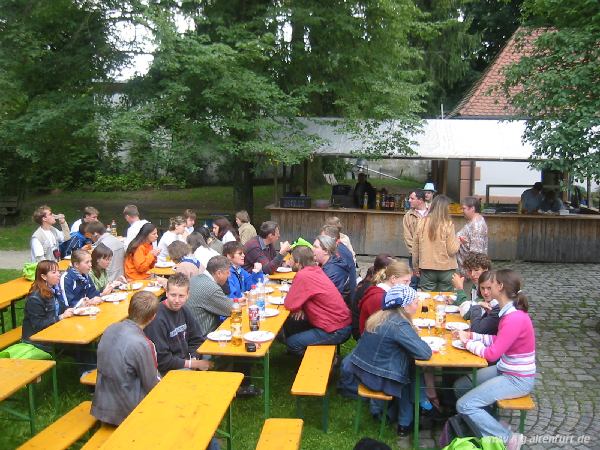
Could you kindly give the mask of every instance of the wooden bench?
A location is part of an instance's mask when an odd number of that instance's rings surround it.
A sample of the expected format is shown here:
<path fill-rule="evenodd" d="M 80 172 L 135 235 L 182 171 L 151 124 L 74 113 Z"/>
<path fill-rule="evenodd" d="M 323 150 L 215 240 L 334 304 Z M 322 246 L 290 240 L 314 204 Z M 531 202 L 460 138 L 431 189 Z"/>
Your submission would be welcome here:
<path fill-rule="evenodd" d="M 361 399 L 367 399 L 380 400 L 384 401 L 384 406 L 381 418 L 381 422 L 378 436 L 381 438 L 386 422 L 388 406 L 393 397 L 382 392 L 374 391 L 359 383 L 358 392 L 358 397 L 356 403 L 356 411 L 354 428 L 354 432 L 358 433 L 363 400 Z"/>
<path fill-rule="evenodd" d="M 90 413 L 91 401 L 85 401 L 77 406 L 18 448 L 18 450 L 33 450 L 37 449 L 44 450 L 60 450 L 68 448 L 78 440 L 95 425 L 96 419 Z"/>
<path fill-rule="evenodd" d="M 524 432 L 524 429 L 527 411 L 535 409 L 535 403 L 530 395 L 525 396 L 512 399 L 497 400 L 497 408 L 504 410 L 520 410 L 519 430 L 520 434 Z"/>
<path fill-rule="evenodd" d="M 22 328 L 20 325 L 19 327 L 12 329 L 7 332 L 0 334 L 0 350 L 10 346 L 20 341 L 22 334 Z"/>
<path fill-rule="evenodd" d="M 10 197 L 0 198 L 0 217 L 2 217 L 3 225 L 6 225 L 6 218 L 9 216 L 15 216 L 19 214 L 20 209 L 19 198 L 16 196 Z"/>
<path fill-rule="evenodd" d="M 98 430 L 94 434 L 80 450 L 96 450 L 100 449 L 105 442 L 112 434 L 117 427 L 106 424 L 102 424 Z"/>
<path fill-rule="evenodd" d="M 256 450 L 299 450 L 303 424 L 303 419 L 288 419 L 272 418 L 266 420 L 257 443 Z"/>
<path fill-rule="evenodd" d="M 83 385 L 95 386 L 97 381 L 97 369 L 94 369 L 84 374 L 80 379 L 80 383 L 85 384 Z"/>
<path fill-rule="evenodd" d="M 320 346 L 316 345 L 314 346 L 308 346 L 302 360 L 291 389 L 291 393 L 296 396 L 297 412 L 302 419 L 302 413 L 300 403 L 301 396 L 323 397 L 323 430 L 327 433 L 328 423 L 328 396 L 327 389 L 336 349 L 336 345 L 326 345 Z"/>

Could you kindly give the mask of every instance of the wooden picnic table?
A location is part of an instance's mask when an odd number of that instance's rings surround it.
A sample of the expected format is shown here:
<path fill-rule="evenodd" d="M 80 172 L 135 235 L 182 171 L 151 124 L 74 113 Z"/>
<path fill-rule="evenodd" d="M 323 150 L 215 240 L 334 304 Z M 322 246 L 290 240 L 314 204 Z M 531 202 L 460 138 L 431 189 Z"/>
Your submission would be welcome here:
<path fill-rule="evenodd" d="M 228 425 L 229 445 L 231 441 L 232 427 L 230 405 L 244 377 L 242 373 L 202 371 L 173 371 L 168 373 L 112 434 L 100 449 L 146 450 L 152 448 L 185 450 L 206 448 L 226 413 L 229 410 Z"/>
<path fill-rule="evenodd" d="M 290 272 L 276 272 L 270 275 L 269 274 L 269 279 L 272 280 L 293 280 L 295 277 L 297 272 L 292 271 Z"/>
<path fill-rule="evenodd" d="M 458 349 L 452 346 L 452 335 L 450 331 L 444 329 L 440 336 L 435 329 L 420 328 L 419 333 L 422 337 L 432 335 L 438 336 L 446 340 L 446 345 L 441 351 L 433 353 L 432 357 L 428 360 L 415 360 L 415 385 L 414 416 L 413 449 L 419 448 L 419 432 L 420 390 L 421 372 L 423 367 L 462 369 L 472 369 L 473 379 L 473 384 L 476 385 L 476 377 L 477 369 L 487 367 L 488 363 L 485 359 L 473 354 L 466 350 Z M 422 305 L 428 305 L 429 313 L 423 313 L 421 309 L 415 316 L 419 318 L 435 318 L 435 302 L 433 297 L 422 301 Z M 469 323 L 459 315 L 459 313 L 446 314 L 446 323 L 451 322 L 456 322 Z M 431 293 L 432 297 L 441 293 L 439 292 Z M 442 293 L 440 294 L 447 295 L 452 293 Z"/>
<path fill-rule="evenodd" d="M 118 303 L 108 302 L 104 302 L 99 305 L 100 311 L 96 316 L 74 316 L 58 322 L 31 336 L 31 340 L 37 342 L 43 342 L 57 344 L 74 344 L 85 345 L 93 342 L 100 337 L 111 324 L 124 320 L 128 315 L 129 300 L 136 291 L 130 291 L 127 299 Z M 154 293 L 158 297 L 164 293 L 163 288 Z M 150 281 L 143 281 L 145 287 Z"/>
<path fill-rule="evenodd" d="M 166 277 L 174 275 L 176 272 L 173 267 L 155 267 L 149 270 L 150 275 L 151 274 L 155 274 L 154 275 Z"/>
<path fill-rule="evenodd" d="M 30 431 L 33 436 L 35 433 L 35 391 L 33 385 L 41 376 L 52 369 L 54 402 L 54 406 L 56 411 L 58 400 L 55 361 L 49 360 L 6 359 L 5 359 L 0 359 L 0 393 L 0 401 L 4 400 L 26 386 L 28 390 L 29 406 L 29 416 L 9 408 L 3 408 L 3 410 L 16 417 L 30 422 Z"/>
<path fill-rule="evenodd" d="M 256 352 L 247 352 L 244 343 L 239 346 L 235 346 L 230 342 L 225 343 L 212 341 L 207 339 L 198 349 L 197 353 L 205 355 L 224 356 L 238 358 L 247 358 L 255 361 L 260 359 L 259 364 L 262 363 L 264 388 L 264 406 L 265 418 L 268 418 L 270 413 L 270 370 L 269 351 L 274 340 L 259 344 L 256 344 Z M 282 305 L 274 305 L 267 302 L 265 307 L 278 309 L 279 313 L 277 316 L 267 318 L 260 322 L 260 331 L 270 331 L 276 336 L 281 329 L 290 312 Z M 242 335 L 250 331 L 247 306 L 242 308 Z M 218 330 L 231 330 L 230 317 L 219 326 Z M 280 298 L 281 294 L 276 288 L 278 285 L 269 285 L 276 290 L 270 295 Z"/>

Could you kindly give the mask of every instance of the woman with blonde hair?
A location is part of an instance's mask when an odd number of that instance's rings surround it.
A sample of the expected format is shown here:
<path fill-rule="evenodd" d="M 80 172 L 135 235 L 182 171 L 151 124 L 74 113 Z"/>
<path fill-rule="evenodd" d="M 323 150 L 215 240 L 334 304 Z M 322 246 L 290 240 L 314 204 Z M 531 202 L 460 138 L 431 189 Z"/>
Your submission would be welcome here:
<path fill-rule="evenodd" d="M 170 244 L 176 241 L 186 242 L 186 238 L 185 234 L 186 230 L 186 219 L 182 216 L 177 216 L 170 219 L 170 223 L 169 230 L 164 233 L 160 239 L 158 246 L 160 252 L 157 258 L 157 262 L 162 263 L 166 262 L 169 256 L 168 248 Z"/>
<path fill-rule="evenodd" d="M 412 273 L 408 265 L 404 262 L 396 260 L 392 260 L 388 266 L 374 274 L 373 281 L 373 285 L 368 288 L 358 304 L 359 314 L 359 331 L 362 336 L 367 320 L 370 316 L 381 309 L 385 295 L 390 289 L 399 284 L 409 285 L 411 279 Z"/>
<path fill-rule="evenodd" d="M 420 288 L 427 291 L 452 291 L 452 276 L 457 268 L 456 255 L 459 249 L 460 242 L 456 236 L 454 225 L 450 218 L 448 207 L 451 199 L 444 195 L 439 195 L 433 199 L 428 215 L 418 223 L 412 250 L 414 272 L 416 276 L 420 276 Z"/>

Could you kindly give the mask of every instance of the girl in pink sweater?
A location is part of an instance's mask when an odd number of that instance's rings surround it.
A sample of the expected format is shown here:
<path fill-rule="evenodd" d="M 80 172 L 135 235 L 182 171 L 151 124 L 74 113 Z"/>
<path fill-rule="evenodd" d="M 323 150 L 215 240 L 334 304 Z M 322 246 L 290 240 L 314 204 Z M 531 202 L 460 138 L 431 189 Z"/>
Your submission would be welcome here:
<path fill-rule="evenodd" d="M 493 272 L 491 289 L 492 297 L 498 300 L 500 308 L 500 321 L 497 335 L 486 335 L 470 332 L 457 332 L 456 336 L 463 342 L 469 351 L 484 358 L 493 365 L 478 371 L 477 376 L 478 386 L 466 392 L 473 385 L 468 377 L 463 377 L 455 382 L 455 390 L 459 399 L 456 406 L 457 411 L 464 416 L 474 430 L 485 436 L 498 436 L 507 444 L 507 450 L 517 450 L 522 446 L 523 434 L 513 433 L 497 421 L 485 408 L 494 404 L 497 400 L 515 398 L 529 394 L 533 389 L 536 369 L 535 362 L 535 334 L 528 310 L 528 302 L 521 290 L 521 279 L 513 270 L 503 269 Z"/>

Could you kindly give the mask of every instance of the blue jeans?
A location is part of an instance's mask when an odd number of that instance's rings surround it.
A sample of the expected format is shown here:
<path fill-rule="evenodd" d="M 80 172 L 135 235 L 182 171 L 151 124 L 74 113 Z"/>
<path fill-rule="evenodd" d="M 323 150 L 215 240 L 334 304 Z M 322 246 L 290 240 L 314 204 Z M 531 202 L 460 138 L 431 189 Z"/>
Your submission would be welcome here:
<path fill-rule="evenodd" d="M 485 408 L 492 405 L 498 400 L 516 398 L 529 394 L 533 389 L 535 377 L 521 377 L 502 374 L 498 372 L 496 365 L 481 369 L 477 373 L 478 385 L 460 397 L 456 405 L 457 412 L 462 414 L 474 431 L 478 432 L 483 436 L 495 436 L 501 438 L 506 444 L 511 436 L 511 432 L 497 421 Z M 468 377 L 463 377 L 454 382 L 457 395 L 473 383 Z"/>
<path fill-rule="evenodd" d="M 412 288 L 416 290 L 417 289 L 419 285 L 420 277 L 414 276 L 416 275 L 411 275 L 411 280 L 409 286 Z M 410 269 L 413 270 L 413 266 L 412 259 L 413 261 L 412 255 L 408 255 L 408 264 Z"/>
<path fill-rule="evenodd" d="M 359 382 L 357 377 L 353 374 L 352 367 L 351 358 L 352 352 L 342 359 L 340 370 L 340 375 L 338 383 L 338 389 L 341 395 L 348 397 L 356 398 L 358 389 Z"/>
<path fill-rule="evenodd" d="M 307 347 L 311 345 L 336 345 L 345 342 L 351 336 L 351 324 L 345 327 L 330 333 L 318 328 L 314 328 L 291 335 L 286 340 L 286 344 L 290 353 L 299 355 L 303 355 Z"/>
<path fill-rule="evenodd" d="M 220 450 L 220 446 L 216 438 L 212 438 L 206 450 Z"/>

